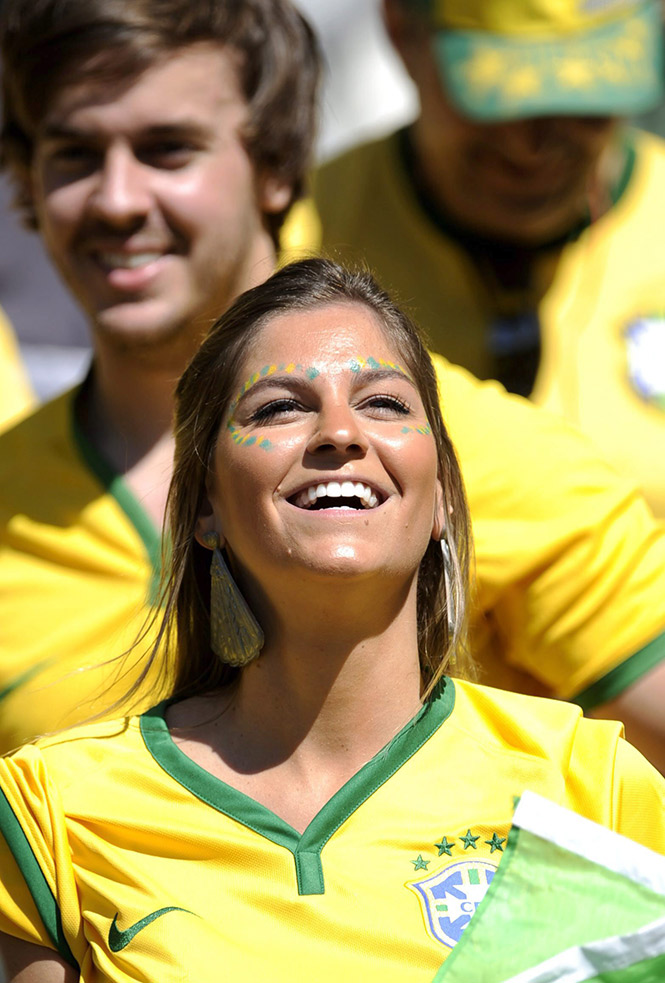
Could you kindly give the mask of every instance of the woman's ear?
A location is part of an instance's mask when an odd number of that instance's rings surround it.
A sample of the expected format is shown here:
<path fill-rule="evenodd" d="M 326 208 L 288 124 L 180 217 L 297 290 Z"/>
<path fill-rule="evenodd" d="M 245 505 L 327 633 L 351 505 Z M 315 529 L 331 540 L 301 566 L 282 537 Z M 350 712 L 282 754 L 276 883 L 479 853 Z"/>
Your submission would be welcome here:
<path fill-rule="evenodd" d="M 206 494 L 201 503 L 199 514 L 196 521 L 194 533 L 194 537 L 199 544 L 205 548 L 210 549 L 216 548 L 211 544 L 214 542 L 213 537 L 216 536 L 217 540 L 215 546 L 223 547 L 224 543 L 224 537 L 219 529 L 216 517 L 211 502 Z"/>
<path fill-rule="evenodd" d="M 443 490 L 440 480 L 437 480 L 437 484 L 435 504 L 431 538 L 434 540 L 439 541 L 443 538 L 446 526 L 446 511 Z"/>

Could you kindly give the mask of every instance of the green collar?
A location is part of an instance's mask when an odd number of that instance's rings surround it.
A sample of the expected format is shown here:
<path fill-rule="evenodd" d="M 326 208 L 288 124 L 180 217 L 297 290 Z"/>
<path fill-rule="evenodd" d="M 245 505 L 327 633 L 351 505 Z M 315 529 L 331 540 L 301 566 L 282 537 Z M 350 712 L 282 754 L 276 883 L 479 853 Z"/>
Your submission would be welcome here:
<path fill-rule="evenodd" d="M 83 461 L 105 490 L 116 502 L 134 528 L 144 546 L 151 565 L 151 575 L 147 603 L 151 606 L 158 602 L 161 575 L 161 539 L 160 534 L 153 521 L 141 505 L 123 479 L 100 454 L 96 447 L 90 442 L 79 421 L 77 409 L 80 394 L 88 383 L 91 374 L 90 372 L 81 385 L 73 392 L 71 402 L 71 428 L 74 445 Z"/>
<path fill-rule="evenodd" d="M 164 701 L 140 717 L 140 728 L 147 749 L 164 771 L 198 798 L 220 812 L 291 852 L 294 858 L 298 891 L 300 895 L 324 894 L 325 890 L 321 853 L 331 837 L 366 800 L 398 771 L 431 737 L 451 714 L 455 700 L 455 689 L 452 679 L 444 678 L 433 696 L 395 738 L 366 764 L 327 802 L 302 834 L 264 806 L 211 774 L 190 759 L 173 741 L 164 715 L 173 699 Z"/>

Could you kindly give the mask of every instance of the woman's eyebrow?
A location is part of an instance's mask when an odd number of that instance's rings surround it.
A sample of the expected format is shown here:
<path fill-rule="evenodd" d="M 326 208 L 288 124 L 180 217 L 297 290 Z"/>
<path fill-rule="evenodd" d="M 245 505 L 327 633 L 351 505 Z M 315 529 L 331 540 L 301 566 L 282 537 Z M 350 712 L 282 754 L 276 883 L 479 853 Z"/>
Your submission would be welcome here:
<path fill-rule="evenodd" d="M 299 367 L 288 373 L 278 373 L 262 372 L 256 373 L 245 382 L 230 405 L 229 410 L 230 415 L 242 400 L 251 393 L 254 394 L 266 388 L 283 386 L 287 387 L 301 384 L 316 377 L 319 371 L 312 369 L 303 370 Z"/>
<path fill-rule="evenodd" d="M 351 370 L 357 375 L 359 379 L 371 381 L 381 381 L 394 379 L 405 381 L 415 386 L 415 384 L 407 372 L 399 367 L 391 368 L 382 368 L 376 369 L 372 368 L 359 371 L 355 369 Z"/>
<path fill-rule="evenodd" d="M 260 393 L 263 389 L 275 386 L 287 387 L 301 384 L 315 379 L 322 371 L 313 366 L 307 368 L 291 363 L 287 367 L 273 365 L 264 367 L 250 376 L 240 388 L 229 408 L 229 414 L 233 413 L 241 401 L 250 393 Z M 342 366 L 361 382 L 370 381 L 403 380 L 415 387 L 415 384 L 407 372 L 397 365 L 381 364 L 372 359 L 362 361 L 353 359 Z"/>

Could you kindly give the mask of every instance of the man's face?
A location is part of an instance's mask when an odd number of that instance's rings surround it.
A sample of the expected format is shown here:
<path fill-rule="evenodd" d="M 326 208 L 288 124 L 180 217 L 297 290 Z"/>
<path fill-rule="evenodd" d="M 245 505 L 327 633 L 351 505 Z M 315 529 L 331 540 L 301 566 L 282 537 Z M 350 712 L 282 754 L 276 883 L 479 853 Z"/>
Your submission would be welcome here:
<path fill-rule="evenodd" d="M 217 317 L 238 293 L 271 274 L 275 255 L 261 213 L 282 208 L 288 198 L 288 190 L 272 181 L 259 180 L 242 143 L 241 132 L 247 113 L 232 54 L 217 44 L 201 43 L 182 48 L 154 63 L 139 76 L 121 84 L 93 81 L 75 82 L 57 91 L 37 132 L 31 185 L 40 229 L 55 264 L 100 336 L 121 347 L 164 345 L 198 325 L 198 331 Z"/>
<path fill-rule="evenodd" d="M 529 245 L 544 243 L 565 233 L 578 223 L 588 211 L 590 199 L 597 199 L 602 153 L 610 145 L 614 124 L 613 119 L 590 117 L 545 117 L 494 124 L 479 123 L 461 116 L 451 104 L 444 91 L 427 35 L 423 34 L 419 45 L 410 42 L 407 66 L 418 88 L 421 101 L 421 116 L 414 129 L 416 155 L 421 178 L 429 192 L 458 223 L 479 234 Z"/>

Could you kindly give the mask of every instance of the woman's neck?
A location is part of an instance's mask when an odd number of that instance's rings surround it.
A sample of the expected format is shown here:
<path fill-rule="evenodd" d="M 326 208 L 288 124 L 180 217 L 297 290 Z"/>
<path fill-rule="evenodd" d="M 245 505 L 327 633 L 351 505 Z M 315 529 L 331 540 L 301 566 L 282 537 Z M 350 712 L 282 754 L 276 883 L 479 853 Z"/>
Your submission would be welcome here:
<path fill-rule="evenodd" d="M 391 612 L 374 610 L 373 617 L 364 616 L 362 625 L 342 606 L 333 611 L 322 602 L 314 617 L 308 617 L 301 605 L 299 617 L 279 626 L 257 661 L 244 669 L 233 691 L 194 699 L 173 708 L 168 721 L 185 753 L 216 775 L 270 808 L 296 828 L 303 830 L 322 806 L 416 714 L 420 706 L 420 683 L 414 598 Z"/>

